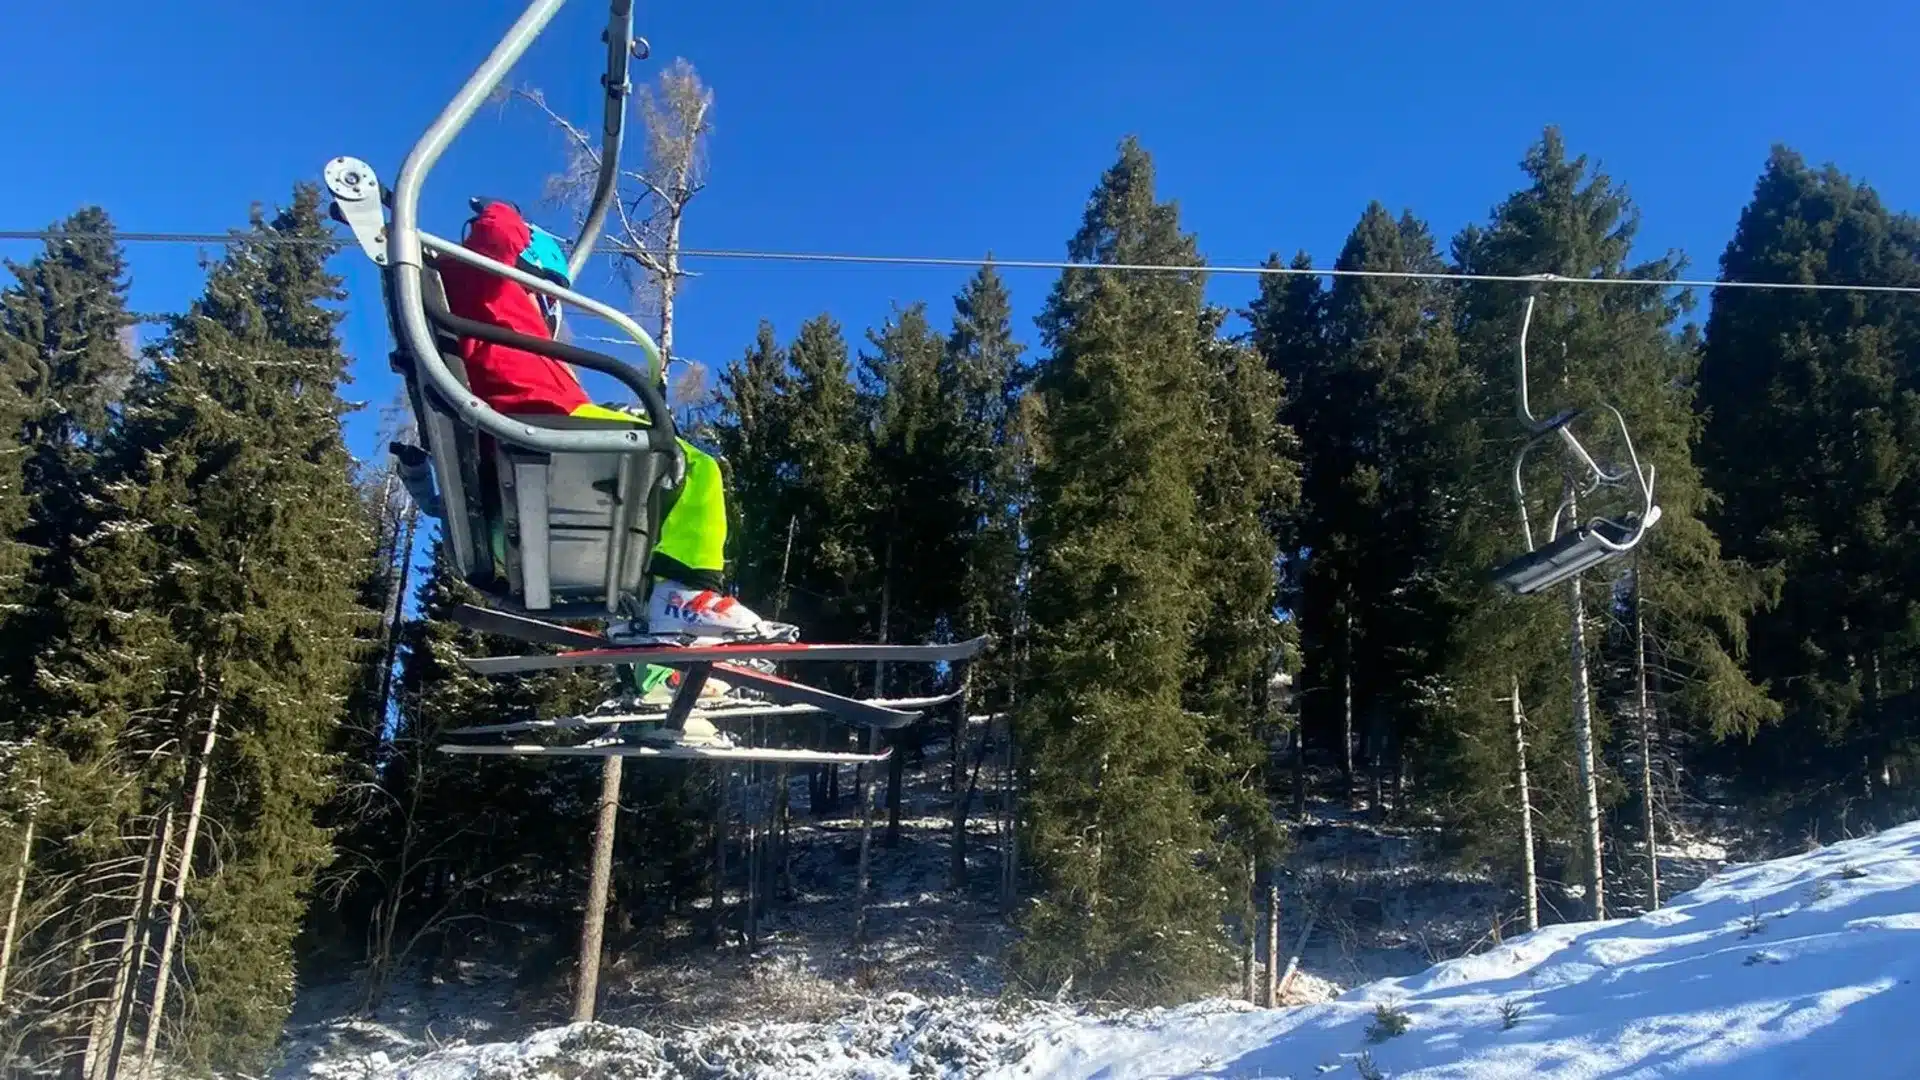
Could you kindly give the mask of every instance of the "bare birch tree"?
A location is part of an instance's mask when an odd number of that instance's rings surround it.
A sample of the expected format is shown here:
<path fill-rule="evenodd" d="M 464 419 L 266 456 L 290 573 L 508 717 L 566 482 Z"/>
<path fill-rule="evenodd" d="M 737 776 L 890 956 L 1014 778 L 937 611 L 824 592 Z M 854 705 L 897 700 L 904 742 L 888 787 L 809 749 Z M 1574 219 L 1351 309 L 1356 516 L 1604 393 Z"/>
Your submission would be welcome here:
<path fill-rule="evenodd" d="M 1538 887 L 1533 830 L 1533 814 L 1531 792 L 1527 769 L 1525 723 L 1518 677 L 1512 679 L 1510 700 L 1517 776 L 1518 817 L 1522 847 L 1523 884 L 1527 930 L 1532 931 L 1539 929 Z"/>
<path fill-rule="evenodd" d="M 629 290 L 636 315 L 658 318 L 656 339 L 664 367 L 673 357 L 674 305 L 686 273 L 681 266 L 681 234 L 686 207 L 704 186 L 713 97 L 688 61 L 676 59 L 659 77 L 657 86 L 638 88 L 634 105 L 645 149 L 638 167 L 620 169 L 618 193 L 605 242 L 613 251 L 617 267 Z M 593 1019 L 624 759 L 611 755 L 604 759 L 601 791 L 595 829 L 588 901 L 583 920 L 573 1018 L 577 1022 Z M 600 147 L 586 129 L 557 114 L 537 89 L 522 89 L 515 95 L 539 108 L 567 137 L 568 162 L 564 171 L 549 178 L 548 196 L 584 215 L 602 162 Z"/>
<path fill-rule="evenodd" d="M 1651 704 L 1649 693 L 1643 594 L 1641 588 L 1641 576 L 1636 555 L 1633 604 L 1634 620 L 1634 646 L 1636 686 L 1636 716 L 1640 761 L 1639 777 L 1643 804 L 1643 830 L 1646 853 L 1648 880 L 1648 909 L 1657 909 L 1660 905 L 1659 869 L 1652 769 Z"/>
<path fill-rule="evenodd" d="M 1598 760 L 1593 738 L 1592 693 L 1586 646 L 1584 598 L 1580 578 L 1577 574 L 1567 582 L 1572 702 L 1571 722 L 1580 801 L 1579 820 L 1583 850 L 1583 874 L 1591 919 L 1602 920 L 1606 918 L 1604 870 L 1602 863 L 1602 838 L 1598 794 Z M 1563 489 L 1569 510 L 1568 520 L 1577 520 L 1578 509 L 1573 485 L 1570 478 Z"/>
<path fill-rule="evenodd" d="M 211 763 L 219 732 L 221 704 L 216 696 L 211 706 L 195 766 L 195 777 L 187 804 L 187 817 L 175 871 L 166 924 L 156 965 L 156 982 L 141 1051 L 140 1077 L 145 1078 L 151 1070 L 169 990 L 172 959 L 177 944 L 196 843 L 203 817 Z"/>

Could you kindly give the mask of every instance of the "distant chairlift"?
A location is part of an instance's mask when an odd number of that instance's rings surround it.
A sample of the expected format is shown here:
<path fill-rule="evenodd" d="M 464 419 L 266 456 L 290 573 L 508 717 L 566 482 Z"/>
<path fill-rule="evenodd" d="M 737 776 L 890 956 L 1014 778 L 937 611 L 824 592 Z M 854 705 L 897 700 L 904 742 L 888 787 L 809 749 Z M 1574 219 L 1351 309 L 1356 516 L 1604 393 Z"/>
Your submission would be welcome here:
<path fill-rule="evenodd" d="M 1654 467 L 1641 465 L 1621 413 L 1610 404 L 1601 403 L 1615 418 L 1631 464 L 1615 471 L 1602 467 L 1574 435 L 1571 425 L 1584 411 L 1572 408 L 1540 421 L 1533 416 L 1529 403 L 1527 342 L 1536 296 L 1531 293 L 1526 300 L 1517 353 L 1517 413 L 1529 430 L 1529 437 L 1515 456 L 1512 483 L 1527 552 L 1493 570 L 1494 583 L 1518 595 L 1529 595 L 1570 580 L 1580 573 L 1634 549 L 1662 514 L 1653 497 Z M 1522 473 L 1529 452 L 1551 436 L 1557 436 L 1573 462 L 1580 467 L 1588 481 L 1580 491 L 1564 496 L 1548 524 L 1547 543 L 1536 548 L 1527 505 Z M 1641 509 L 1618 519 L 1596 516 L 1583 523 L 1572 521 L 1579 499 L 1605 486 L 1617 487 L 1635 485 L 1641 497 Z"/>

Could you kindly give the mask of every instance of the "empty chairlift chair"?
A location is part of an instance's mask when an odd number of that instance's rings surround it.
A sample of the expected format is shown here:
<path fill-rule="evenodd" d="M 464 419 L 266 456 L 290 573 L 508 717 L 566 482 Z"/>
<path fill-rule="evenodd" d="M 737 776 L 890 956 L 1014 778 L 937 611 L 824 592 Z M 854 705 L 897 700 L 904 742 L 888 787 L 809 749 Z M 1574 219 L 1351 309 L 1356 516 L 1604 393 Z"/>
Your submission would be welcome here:
<path fill-rule="evenodd" d="M 1571 580 L 1580 573 L 1630 551 L 1637 546 L 1662 514 L 1653 497 L 1654 470 L 1651 464 L 1642 467 L 1621 413 L 1611 405 L 1602 405 L 1615 417 L 1630 463 L 1625 469 L 1609 470 L 1597 462 L 1571 430 L 1572 422 L 1582 415 L 1580 410 L 1567 410 L 1545 419 L 1536 419 L 1531 411 L 1528 390 L 1527 338 L 1537 297 L 1531 293 L 1526 299 L 1517 353 L 1517 412 L 1530 434 L 1514 458 L 1511 486 L 1518 506 L 1526 552 L 1493 570 L 1494 583 L 1515 594 L 1528 595 Z M 1526 500 L 1524 466 L 1533 449 L 1548 438 L 1557 438 L 1586 483 L 1580 494 L 1590 494 L 1602 487 L 1632 486 L 1640 497 L 1640 508 L 1619 518 L 1596 516 L 1580 523 L 1575 516 L 1578 501 L 1571 496 L 1562 499 L 1549 521 L 1546 543 L 1536 548 Z"/>

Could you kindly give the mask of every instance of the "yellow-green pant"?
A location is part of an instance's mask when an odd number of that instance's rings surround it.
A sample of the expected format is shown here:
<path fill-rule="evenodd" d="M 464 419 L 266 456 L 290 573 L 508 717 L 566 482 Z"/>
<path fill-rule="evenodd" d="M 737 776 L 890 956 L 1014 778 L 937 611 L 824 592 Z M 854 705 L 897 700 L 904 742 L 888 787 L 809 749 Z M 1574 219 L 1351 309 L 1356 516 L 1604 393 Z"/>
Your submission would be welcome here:
<path fill-rule="evenodd" d="M 681 488 L 669 494 L 652 557 L 653 574 L 699 588 L 722 589 L 728 526 L 723 476 L 717 459 L 682 438 L 676 440 L 686 460 L 686 474 Z M 573 416 L 644 423 L 644 416 L 588 403 L 573 410 Z"/>

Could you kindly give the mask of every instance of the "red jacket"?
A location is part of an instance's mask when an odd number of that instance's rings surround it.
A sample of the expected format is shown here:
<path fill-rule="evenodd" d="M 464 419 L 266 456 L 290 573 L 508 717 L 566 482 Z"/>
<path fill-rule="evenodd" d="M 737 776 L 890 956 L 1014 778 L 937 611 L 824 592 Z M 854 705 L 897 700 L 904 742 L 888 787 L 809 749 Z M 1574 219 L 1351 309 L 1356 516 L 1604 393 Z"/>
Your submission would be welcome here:
<path fill-rule="evenodd" d="M 591 399 L 569 369 L 560 362 L 524 350 L 462 338 L 460 344 L 471 390 L 500 413 L 567 415 Z M 437 263 L 451 311 L 460 317 L 491 323 L 535 338 L 549 339 L 551 335 L 534 295 L 514 281 L 444 258 Z M 503 202 L 494 202 L 485 207 L 470 224 L 465 247 L 513 267 L 532 236 L 528 226 L 513 206 Z"/>

